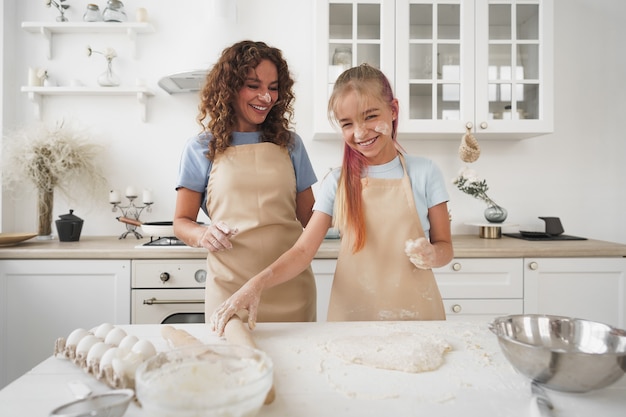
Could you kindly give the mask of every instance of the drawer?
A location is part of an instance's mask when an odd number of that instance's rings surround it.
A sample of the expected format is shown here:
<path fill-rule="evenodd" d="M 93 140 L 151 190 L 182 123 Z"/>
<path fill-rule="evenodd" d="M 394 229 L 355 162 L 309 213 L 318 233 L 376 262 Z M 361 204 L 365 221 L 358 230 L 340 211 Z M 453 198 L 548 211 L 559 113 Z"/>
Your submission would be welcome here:
<path fill-rule="evenodd" d="M 466 299 L 484 299 L 501 298 L 508 299 L 523 298 L 523 259 L 519 258 L 456 258 L 443 267 L 433 269 L 439 288 L 443 298 Z"/>
<path fill-rule="evenodd" d="M 443 301 L 447 319 L 476 317 L 477 316 L 485 316 L 485 318 L 492 318 L 512 314 L 523 314 L 523 299 L 444 299 Z"/>

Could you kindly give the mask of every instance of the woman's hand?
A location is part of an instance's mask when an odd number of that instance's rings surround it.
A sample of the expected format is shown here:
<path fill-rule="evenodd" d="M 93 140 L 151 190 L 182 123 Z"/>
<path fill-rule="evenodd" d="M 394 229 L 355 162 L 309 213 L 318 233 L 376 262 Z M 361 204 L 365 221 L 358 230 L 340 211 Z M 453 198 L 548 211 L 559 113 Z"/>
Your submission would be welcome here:
<path fill-rule="evenodd" d="M 415 240 L 407 240 L 405 244 L 405 252 L 409 259 L 417 268 L 424 269 L 431 269 L 435 266 L 436 260 L 436 252 L 434 247 L 425 237 L 421 237 Z"/>
<path fill-rule="evenodd" d="M 252 330 L 255 328 L 258 308 L 262 290 L 261 286 L 255 284 L 255 280 L 251 279 L 229 298 L 220 305 L 211 316 L 210 322 L 212 330 L 216 332 L 220 336 L 222 336 L 227 323 L 237 312 L 244 310 L 248 310 L 248 327 Z"/>
<path fill-rule="evenodd" d="M 202 247 L 207 249 L 211 252 L 216 252 L 228 249 L 232 249 L 232 244 L 229 239 L 238 232 L 238 228 L 232 228 L 222 221 L 218 221 L 204 228 L 195 246 L 196 247 Z"/>

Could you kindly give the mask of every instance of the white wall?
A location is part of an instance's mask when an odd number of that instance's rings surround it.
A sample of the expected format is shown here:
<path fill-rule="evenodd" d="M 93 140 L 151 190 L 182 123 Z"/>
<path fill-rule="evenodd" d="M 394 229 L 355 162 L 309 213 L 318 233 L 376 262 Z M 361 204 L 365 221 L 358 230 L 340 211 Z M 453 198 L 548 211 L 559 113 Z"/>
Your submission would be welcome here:
<path fill-rule="evenodd" d="M 60 83 L 65 84 L 76 78 L 94 86 L 98 74 L 104 70 L 104 59 L 99 56 L 86 57 L 84 50 L 87 43 L 97 50 L 112 45 L 120 55 L 113 64 L 124 85 L 134 85 L 136 78 L 143 78 L 156 94 L 148 100 L 148 122 L 143 124 L 139 118 L 139 107 L 133 98 L 91 97 L 49 97 L 44 100 L 44 119 L 52 123 L 60 119 L 79 121 L 90 128 L 96 140 L 106 143 L 109 149 L 107 175 L 112 187 L 123 191 L 127 185 L 153 189 L 156 201 L 152 213 L 142 216 L 143 221 L 169 220 L 173 216 L 178 159 L 184 141 L 198 130 L 195 120 L 197 106 L 195 94 L 169 95 L 155 85 L 161 76 L 170 72 L 210 66 L 225 46 L 244 38 L 263 40 L 283 50 L 296 79 L 296 130 L 303 137 L 319 178 L 341 161 L 341 143 L 312 141 L 313 56 L 313 0 L 237 0 L 237 20 L 222 16 L 212 0 L 182 0 L 174 2 L 128 0 L 124 2 L 131 19 L 137 7 L 146 7 L 157 32 L 137 37 L 138 59 L 132 60 L 125 36 L 118 35 L 56 35 L 53 41 L 53 59 L 46 60 L 44 41 L 38 36 L 27 33 L 9 22 L 53 20 L 56 12 L 37 2 L 14 1 L 16 6 L 15 16 L 4 15 L 4 36 L 16 41 L 15 53 L 4 57 L 5 67 L 15 68 L 14 80 L 3 87 L 3 132 L 34 122 L 33 106 L 18 88 L 25 84 L 28 66 L 45 66 Z M 620 18 L 626 14 L 626 3 L 620 0 L 557 0 L 555 6 L 555 132 L 550 135 L 514 142 L 481 141 L 482 155 L 473 167 L 488 180 L 493 198 L 509 210 L 509 222 L 531 227 L 542 227 L 536 216 L 560 216 L 567 234 L 626 243 L 626 139 L 621 121 L 626 113 L 626 101 L 623 76 L 626 72 L 626 59 L 622 53 L 626 32 Z M 83 235 L 117 235 L 123 231 L 104 195 L 101 201 L 69 204 L 58 196 L 55 202 L 55 217 L 72 209 L 85 220 Z M 410 153 L 429 156 L 437 162 L 448 178 L 452 179 L 463 165 L 457 155 L 458 141 L 406 141 L 402 143 Z M 36 231 L 36 207 L 33 193 L 23 191 L 11 205 L 5 192 L 2 219 L 3 231 Z M 477 233 L 477 229 L 464 223 L 481 221 L 484 204 L 454 189 L 450 184 L 453 233 Z M 69 19 L 80 20 L 88 0 L 72 0 Z M 7 109 L 7 103 L 15 104 L 14 109 Z"/>

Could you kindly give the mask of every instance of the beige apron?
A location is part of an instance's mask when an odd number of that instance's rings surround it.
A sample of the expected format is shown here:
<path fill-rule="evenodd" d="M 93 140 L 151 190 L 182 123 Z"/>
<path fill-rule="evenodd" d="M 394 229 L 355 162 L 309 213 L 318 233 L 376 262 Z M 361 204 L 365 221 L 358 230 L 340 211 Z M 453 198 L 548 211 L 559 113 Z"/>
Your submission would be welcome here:
<path fill-rule="evenodd" d="M 231 146 L 214 160 L 207 188 L 207 210 L 212 219 L 223 221 L 230 226 L 238 228 L 239 232 L 231 240 L 233 246 L 231 250 L 209 253 L 207 259 L 208 269 L 205 297 L 205 316 L 207 320 L 217 307 L 252 277 L 267 267 L 294 244 L 302 232 L 302 225 L 296 218 L 296 182 L 294 169 L 287 150 L 271 143 Z M 294 279 L 263 292 L 258 311 L 257 322 L 277 321 L 316 321 L 316 288 L 313 274 L 310 266 Z"/>
<path fill-rule="evenodd" d="M 399 155 L 404 171 L 403 179 L 362 178 L 363 189 L 362 193 L 367 234 L 364 248 L 356 253 L 352 254 L 353 240 L 350 233 L 342 238 L 331 294 L 328 315 L 328 321 L 426 320 L 445 320 L 445 312 L 440 294 L 432 270 L 417 269 L 409 260 L 404 251 L 406 240 L 425 236 L 415 204 L 410 181 L 406 171 L 404 157 Z"/>

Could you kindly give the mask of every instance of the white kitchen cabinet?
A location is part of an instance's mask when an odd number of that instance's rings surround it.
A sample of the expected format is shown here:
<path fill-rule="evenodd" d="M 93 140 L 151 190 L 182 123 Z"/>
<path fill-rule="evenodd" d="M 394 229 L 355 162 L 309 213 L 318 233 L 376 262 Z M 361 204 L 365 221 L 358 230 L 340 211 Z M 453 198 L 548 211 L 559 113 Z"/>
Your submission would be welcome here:
<path fill-rule="evenodd" d="M 475 317 L 479 316 L 488 319 L 501 315 L 514 314 L 521 314 L 523 310 L 523 279 L 522 258 L 455 258 L 447 266 L 433 269 L 443 300 L 446 313 L 448 319 L 466 319 L 470 316 Z"/>
<path fill-rule="evenodd" d="M 448 319 L 473 317 L 480 316 L 489 319 L 500 315 L 513 314 L 521 314 L 523 310 L 523 264 L 521 258 L 505 259 L 486 259 L 476 258 L 474 259 L 455 259 L 447 265 L 433 270 L 442 296 Z M 336 259 L 314 259 L 311 265 L 315 276 L 317 288 L 317 299 L 318 321 L 326 321 L 328 307 L 336 263 Z"/>
<path fill-rule="evenodd" d="M 598 321 L 622 328 L 626 328 L 626 258 L 525 258 L 524 263 L 524 313 L 561 315 Z"/>
<path fill-rule="evenodd" d="M 329 0 L 317 3 L 315 129 L 315 138 L 340 138 L 328 121 L 326 113 L 327 101 L 335 79 L 343 68 L 332 61 L 336 52 L 351 51 L 351 66 L 366 62 L 381 69 L 390 79 L 400 103 L 399 130 L 401 137 L 422 139 L 459 139 L 468 127 L 480 138 L 519 139 L 553 132 L 552 55 L 553 51 L 552 28 L 553 0 L 429 0 L 381 0 L 377 1 L 355 0 Z"/>
<path fill-rule="evenodd" d="M 314 274 L 317 288 L 317 321 L 322 322 L 326 321 L 333 279 L 337 261 L 336 259 L 314 259 L 311 264 L 312 270 Z"/>
<path fill-rule="evenodd" d="M 316 139 L 337 139 L 341 137 L 337 130 L 329 123 L 326 111 L 329 97 L 337 77 L 346 69 L 365 62 L 379 68 L 389 76 L 393 77 L 395 57 L 394 41 L 395 17 L 395 5 L 393 0 L 347 0 L 343 1 L 324 0 L 315 2 L 316 11 L 315 38 L 315 68 L 314 77 L 315 81 L 314 98 L 314 130 Z"/>
<path fill-rule="evenodd" d="M 130 260 L 0 260 L 0 340 L 2 344 L 0 352 L 0 388 L 21 375 L 53 353 L 55 339 L 66 336 L 73 330 L 79 328 L 91 329 L 103 323 L 130 324 Z"/>

